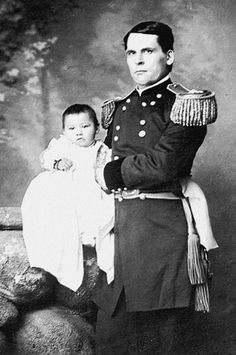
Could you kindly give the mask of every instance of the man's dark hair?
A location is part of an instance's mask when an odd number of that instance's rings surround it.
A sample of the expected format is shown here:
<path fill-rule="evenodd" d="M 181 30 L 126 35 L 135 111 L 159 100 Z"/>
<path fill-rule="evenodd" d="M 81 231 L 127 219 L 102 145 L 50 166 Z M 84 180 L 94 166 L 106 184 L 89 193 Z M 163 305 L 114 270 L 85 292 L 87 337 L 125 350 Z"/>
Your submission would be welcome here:
<path fill-rule="evenodd" d="M 130 30 L 128 32 L 124 37 L 123 39 L 123 43 L 126 51 L 127 47 L 127 42 L 130 34 L 133 33 L 139 33 L 156 35 L 158 38 L 158 42 L 162 49 L 165 54 L 169 50 L 173 50 L 174 39 L 172 31 L 170 27 L 164 23 L 152 21 L 147 21 L 149 22 L 142 22 L 136 25 Z"/>
<path fill-rule="evenodd" d="M 85 104 L 74 104 L 70 106 L 63 112 L 62 117 L 62 127 L 64 130 L 65 126 L 65 119 L 67 115 L 73 114 L 88 113 L 88 114 L 90 118 L 94 124 L 96 129 L 99 127 L 99 123 L 95 112 L 89 105 Z"/>

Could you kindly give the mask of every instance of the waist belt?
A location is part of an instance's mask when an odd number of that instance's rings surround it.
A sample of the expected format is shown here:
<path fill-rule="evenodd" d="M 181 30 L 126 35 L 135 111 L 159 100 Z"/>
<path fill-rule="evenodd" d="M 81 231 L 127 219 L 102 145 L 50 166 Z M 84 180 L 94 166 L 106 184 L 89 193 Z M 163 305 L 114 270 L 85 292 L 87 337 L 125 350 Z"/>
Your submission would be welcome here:
<path fill-rule="evenodd" d="M 114 198 L 118 200 L 120 202 L 125 199 L 134 199 L 138 198 L 142 200 L 149 199 L 169 199 L 173 200 L 182 199 L 174 194 L 175 193 L 169 192 L 164 192 L 150 193 L 140 192 L 140 190 L 136 189 L 134 190 L 117 190 L 113 192 L 114 194 Z"/>

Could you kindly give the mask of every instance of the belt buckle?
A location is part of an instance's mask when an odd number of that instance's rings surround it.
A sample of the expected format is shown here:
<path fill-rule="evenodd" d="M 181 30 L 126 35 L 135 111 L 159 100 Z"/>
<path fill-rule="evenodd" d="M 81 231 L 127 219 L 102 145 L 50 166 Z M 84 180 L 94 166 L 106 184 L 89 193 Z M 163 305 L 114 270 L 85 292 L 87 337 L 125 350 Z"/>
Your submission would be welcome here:
<path fill-rule="evenodd" d="M 133 190 L 123 190 L 122 193 L 122 197 L 125 198 L 131 198 L 135 196 L 138 196 L 140 192 L 140 190 L 139 189 L 135 189 Z"/>
<path fill-rule="evenodd" d="M 140 193 L 140 191 L 139 189 L 129 190 L 125 189 L 123 190 L 119 189 L 115 191 L 114 192 L 115 198 L 118 199 L 119 202 L 123 201 L 123 199 L 131 199 L 139 197 Z"/>

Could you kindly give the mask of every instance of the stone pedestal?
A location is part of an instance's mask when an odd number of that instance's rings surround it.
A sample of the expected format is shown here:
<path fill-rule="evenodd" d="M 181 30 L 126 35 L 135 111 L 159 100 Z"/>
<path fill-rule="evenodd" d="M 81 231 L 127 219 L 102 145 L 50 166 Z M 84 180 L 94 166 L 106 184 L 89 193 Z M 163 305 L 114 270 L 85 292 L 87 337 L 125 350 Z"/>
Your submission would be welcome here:
<path fill-rule="evenodd" d="M 11 354 L 38 355 L 79 354 L 89 355 L 94 353 L 93 334 L 93 324 L 91 324 L 95 318 L 95 308 L 91 302 L 91 295 L 98 273 L 95 250 L 89 247 L 84 247 L 84 257 L 85 273 L 83 282 L 80 288 L 75 292 L 59 284 L 52 275 L 39 268 L 31 268 L 29 264 L 22 234 L 22 225 L 20 208 L 0 208 L 0 353 L 6 355 Z"/>

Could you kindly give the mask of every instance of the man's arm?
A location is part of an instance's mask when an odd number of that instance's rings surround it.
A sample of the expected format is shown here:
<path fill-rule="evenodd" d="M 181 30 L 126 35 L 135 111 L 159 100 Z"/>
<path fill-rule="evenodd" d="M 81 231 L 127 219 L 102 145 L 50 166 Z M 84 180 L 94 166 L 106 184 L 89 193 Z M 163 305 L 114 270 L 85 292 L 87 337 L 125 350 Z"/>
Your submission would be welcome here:
<path fill-rule="evenodd" d="M 109 189 L 114 189 L 127 187 L 129 189 L 137 188 L 142 189 L 154 189 L 161 185 L 170 183 L 175 179 L 189 173 L 195 156 L 198 149 L 202 143 L 206 134 L 206 126 L 200 126 L 188 127 L 175 124 L 170 122 L 158 143 L 154 147 L 143 154 L 132 155 L 125 158 L 110 162 L 105 167 L 104 172 L 104 176 L 106 184 Z"/>

